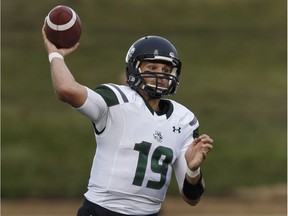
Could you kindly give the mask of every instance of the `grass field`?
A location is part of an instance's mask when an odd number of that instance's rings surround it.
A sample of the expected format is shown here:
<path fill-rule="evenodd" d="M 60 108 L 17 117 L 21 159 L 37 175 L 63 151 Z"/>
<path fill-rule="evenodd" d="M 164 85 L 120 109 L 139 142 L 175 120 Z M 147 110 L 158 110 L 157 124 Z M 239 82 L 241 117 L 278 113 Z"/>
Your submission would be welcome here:
<path fill-rule="evenodd" d="M 79 49 L 65 60 L 78 81 L 92 88 L 101 83 L 110 82 L 118 82 L 120 74 L 124 71 L 124 60 L 128 47 L 137 39 L 148 34 L 161 35 L 171 40 L 176 46 L 183 63 L 183 71 L 178 92 L 173 98 L 182 103 L 194 112 L 199 120 L 201 132 L 209 134 L 215 140 L 215 148 L 203 166 L 207 187 L 207 193 L 214 196 L 231 194 L 240 187 L 271 186 L 278 184 L 286 184 L 287 170 L 287 126 L 287 87 L 286 0 L 181 0 L 177 1 L 167 0 L 136 0 L 111 1 L 65 0 L 33 1 L 33 5 L 23 0 L 3 0 L 1 6 L 2 23 L 1 40 L 1 109 L 1 159 L 2 177 L 1 194 L 3 198 L 79 198 L 85 191 L 95 147 L 90 121 L 76 113 L 68 106 L 57 101 L 52 88 L 47 57 L 41 38 L 40 32 L 44 18 L 51 8 L 59 4 L 66 4 L 74 8 L 81 18 L 83 31 Z M 169 190 L 169 194 L 178 194 L 174 180 Z"/>
<path fill-rule="evenodd" d="M 160 216 L 186 216 L 190 215 L 197 216 L 287 216 L 286 195 L 284 192 L 285 187 L 281 186 L 264 188 L 262 187 L 255 190 L 243 191 L 232 197 L 208 197 L 204 196 L 200 203 L 196 206 L 192 207 L 187 204 L 178 196 L 168 196 L 165 201 L 162 207 Z M 83 201 L 78 199 L 76 200 L 28 200 L 14 201 L 4 200 L 2 203 L 2 216 L 37 216 L 73 216 Z M 254 194 L 247 199 L 247 195 Z M 262 198 L 256 198 L 260 196 Z"/>

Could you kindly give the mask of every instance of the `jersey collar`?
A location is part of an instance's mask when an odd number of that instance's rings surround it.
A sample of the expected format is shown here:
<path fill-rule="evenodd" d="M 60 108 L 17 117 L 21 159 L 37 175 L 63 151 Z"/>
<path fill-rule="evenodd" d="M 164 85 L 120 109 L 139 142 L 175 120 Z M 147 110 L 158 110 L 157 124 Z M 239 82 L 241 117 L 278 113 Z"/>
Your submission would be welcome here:
<path fill-rule="evenodd" d="M 159 116 L 166 115 L 167 120 L 172 114 L 173 112 L 173 105 L 171 101 L 166 99 L 160 99 L 159 105 L 160 111 L 154 111 L 153 109 L 141 94 L 138 93 L 141 97 L 145 103 L 146 107 L 147 107 L 153 116 L 155 114 Z"/>

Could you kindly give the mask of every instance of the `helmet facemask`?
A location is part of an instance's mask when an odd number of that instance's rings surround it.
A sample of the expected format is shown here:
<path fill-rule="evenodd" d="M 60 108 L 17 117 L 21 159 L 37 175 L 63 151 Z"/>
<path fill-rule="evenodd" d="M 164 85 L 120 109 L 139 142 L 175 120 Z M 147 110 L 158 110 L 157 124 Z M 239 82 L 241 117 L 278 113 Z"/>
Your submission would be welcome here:
<path fill-rule="evenodd" d="M 181 62 L 178 58 L 177 51 L 173 45 L 167 39 L 157 36 L 146 36 L 136 41 L 129 49 L 127 53 L 125 61 L 126 63 L 126 81 L 131 88 L 136 91 L 143 91 L 147 95 L 152 98 L 159 99 L 164 96 L 167 95 L 175 94 L 179 83 L 179 79 L 181 68 Z M 173 66 L 171 73 L 167 73 L 151 71 L 141 71 L 140 66 L 143 61 L 153 62 L 160 63 Z M 159 85 L 161 79 L 165 79 L 168 81 L 169 85 L 165 88 L 161 86 L 162 84 Z M 145 79 L 155 79 L 155 82 L 152 84 L 146 83 Z"/>
<path fill-rule="evenodd" d="M 133 73 L 127 76 L 127 82 L 131 88 L 137 91 L 143 91 L 147 95 L 152 98 L 159 99 L 166 95 L 175 94 L 177 88 L 179 84 L 179 78 L 178 80 L 179 72 L 179 61 L 170 57 L 160 56 L 153 56 L 153 58 L 146 55 L 138 56 L 135 61 L 131 66 L 133 67 Z M 156 72 L 148 71 L 141 71 L 140 66 L 142 61 L 146 61 L 165 64 L 173 66 L 171 73 Z M 168 80 L 168 87 L 163 87 L 159 85 L 159 79 L 164 79 Z M 146 78 L 154 78 L 155 80 L 154 84 L 150 84 L 145 81 Z"/>

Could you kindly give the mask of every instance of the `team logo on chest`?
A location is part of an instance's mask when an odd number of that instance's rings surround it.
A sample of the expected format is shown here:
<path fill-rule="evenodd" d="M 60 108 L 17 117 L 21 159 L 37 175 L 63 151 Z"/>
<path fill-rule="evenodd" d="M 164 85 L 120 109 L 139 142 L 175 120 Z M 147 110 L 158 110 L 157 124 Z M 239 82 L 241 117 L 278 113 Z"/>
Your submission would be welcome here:
<path fill-rule="evenodd" d="M 163 136 L 161 132 L 156 130 L 154 134 L 153 135 L 154 139 L 158 142 L 162 143 L 163 139 Z"/>

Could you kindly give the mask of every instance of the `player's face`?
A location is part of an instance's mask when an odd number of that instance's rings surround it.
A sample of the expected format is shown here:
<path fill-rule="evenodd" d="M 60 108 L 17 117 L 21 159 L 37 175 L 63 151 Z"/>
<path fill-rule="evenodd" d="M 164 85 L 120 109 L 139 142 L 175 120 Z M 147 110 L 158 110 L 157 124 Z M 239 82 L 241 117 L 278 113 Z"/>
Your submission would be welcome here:
<path fill-rule="evenodd" d="M 141 73 L 146 71 L 153 72 L 159 72 L 165 74 L 171 74 L 173 68 L 169 65 L 161 63 L 152 62 L 146 61 L 142 61 L 140 67 Z M 145 82 L 148 84 L 155 86 L 157 83 L 158 85 L 158 87 L 164 88 L 168 88 L 169 82 L 169 80 L 165 79 L 164 80 L 164 75 L 160 75 L 159 73 L 158 78 L 153 77 L 149 78 L 144 78 Z"/>

